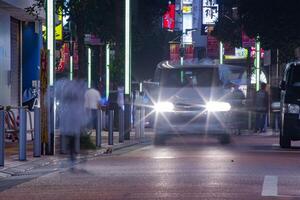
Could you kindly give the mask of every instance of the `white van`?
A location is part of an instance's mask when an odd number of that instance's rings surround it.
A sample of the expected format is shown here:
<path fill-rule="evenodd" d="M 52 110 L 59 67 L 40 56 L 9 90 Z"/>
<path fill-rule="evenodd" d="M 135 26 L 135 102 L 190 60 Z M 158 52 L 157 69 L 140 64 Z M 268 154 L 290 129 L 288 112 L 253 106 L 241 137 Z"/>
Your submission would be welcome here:
<path fill-rule="evenodd" d="M 156 134 L 156 142 L 161 142 L 165 135 L 183 133 L 191 133 L 196 134 L 200 133 L 205 134 L 218 134 L 229 138 L 227 129 L 227 125 L 229 121 L 228 115 L 231 109 L 231 105 L 229 96 L 230 92 L 230 88 L 226 88 L 226 84 L 230 82 L 232 77 L 230 69 L 226 66 L 210 63 L 191 63 L 182 65 L 178 64 L 173 64 L 168 61 L 165 61 L 158 64 L 155 75 L 155 80 L 159 85 L 156 98 L 154 105 L 155 115 L 154 130 Z M 243 69 L 239 76 L 240 77 L 244 76 Z"/>

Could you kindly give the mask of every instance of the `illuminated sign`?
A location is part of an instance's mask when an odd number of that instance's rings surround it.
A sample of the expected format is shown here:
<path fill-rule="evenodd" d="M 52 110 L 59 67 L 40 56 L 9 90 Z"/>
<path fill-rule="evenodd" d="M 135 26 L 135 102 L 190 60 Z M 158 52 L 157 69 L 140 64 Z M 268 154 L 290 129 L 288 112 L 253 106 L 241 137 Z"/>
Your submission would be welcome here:
<path fill-rule="evenodd" d="M 246 59 L 248 56 L 248 50 L 244 48 L 235 48 L 235 55 L 225 55 L 225 59 L 229 60 L 240 59 Z"/>
<path fill-rule="evenodd" d="M 183 5 L 182 12 L 182 13 L 187 14 L 188 13 L 192 13 L 192 6 L 190 5 Z"/>
<path fill-rule="evenodd" d="M 56 40 L 61 40 L 59 41 L 63 40 L 63 12 L 61 8 L 58 11 L 58 24 L 56 24 L 55 31 L 55 36 Z"/>
<path fill-rule="evenodd" d="M 163 28 L 171 30 L 174 30 L 175 26 L 175 5 L 173 4 L 169 4 L 168 9 L 168 10 L 163 16 Z"/>
<path fill-rule="evenodd" d="M 182 0 L 182 3 L 185 4 L 192 4 L 193 2 L 193 0 Z"/>
<path fill-rule="evenodd" d="M 251 58 L 256 58 L 256 48 L 255 47 L 251 47 L 251 55 L 250 53 Z M 261 48 L 260 51 L 260 57 L 263 58 L 264 58 L 264 49 Z"/>
<path fill-rule="evenodd" d="M 63 14 L 61 9 L 57 12 L 59 12 L 57 16 L 57 20 L 58 22 L 55 27 L 55 40 L 60 41 L 64 40 L 63 39 Z M 44 40 L 48 39 L 47 38 L 47 27 L 44 25 L 42 25 L 42 35 Z"/>
<path fill-rule="evenodd" d="M 218 20 L 219 10 L 219 6 L 216 2 L 215 0 L 203 0 L 202 8 L 203 6 L 202 12 L 202 16 L 203 24 L 206 25 L 214 25 L 217 20 Z"/>

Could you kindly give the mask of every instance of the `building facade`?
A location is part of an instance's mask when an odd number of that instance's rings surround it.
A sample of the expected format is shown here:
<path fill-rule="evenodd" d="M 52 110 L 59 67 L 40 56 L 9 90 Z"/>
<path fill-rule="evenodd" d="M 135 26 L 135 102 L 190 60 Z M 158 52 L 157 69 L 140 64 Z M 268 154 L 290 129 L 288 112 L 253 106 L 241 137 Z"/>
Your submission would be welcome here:
<path fill-rule="evenodd" d="M 42 39 L 41 22 L 37 21 L 35 17 L 31 16 L 25 12 L 25 8 L 31 6 L 34 0 L 0 0 L 0 76 L 0 105 L 8 106 L 6 105 L 18 106 L 27 100 L 26 90 L 28 91 L 32 86 L 32 80 L 39 80 L 39 70 L 40 50 L 42 47 Z"/>

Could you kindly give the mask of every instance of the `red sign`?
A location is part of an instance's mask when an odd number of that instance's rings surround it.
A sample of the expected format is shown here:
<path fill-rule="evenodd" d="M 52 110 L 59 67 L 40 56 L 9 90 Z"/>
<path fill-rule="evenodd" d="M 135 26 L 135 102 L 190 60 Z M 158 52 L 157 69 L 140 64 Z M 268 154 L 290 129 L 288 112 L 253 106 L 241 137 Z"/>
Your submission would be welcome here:
<path fill-rule="evenodd" d="M 180 44 L 178 43 L 170 43 L 170 59 L 171 61 L 175 61 L 180 59 L 180 52 L 179 54 L 180 48 Z"/>
<path fill-rule="evenodd" d="M 68 43 L 64 43 L 61 49 L 60 50 L 60 57 L 58 65 L 56 71 L 61 73 L 65 71 L 65 69 L 69 67 L 69 55 L 70 57 L 69 50 L 69 45 Z"/>
<path fill-rule="evenodd" d="M 210 58 L 218 58 L 219 56 L 219 41 L 214 37 L 210 35 L 208 35 L 207 40 L 207 56 Z"/>
<path fill-rule="evenodd" d="M 188 59 L 193 59 L 194 57 L 194 45 L 192 44 L 186 44 L 185 47 L 185 57 L 183 58 Z"/>
<path fill-rule="evenodd" d="M 255 58 L 256 56 L 256 48 L 255 47 L 251 47 L 251 53 L 250 54 L 251 58 Z M 261 58 L 264 58 L 264 49 L 261 48 L 260 53 L 261 51 Z"/>
<path fill-rule="evenodd" d="M 163 16 L 163 28 L 171 30 L 174 30 L 175 26 L 175 4 L 169 4 L 168 9 L 168 10 Z"/>

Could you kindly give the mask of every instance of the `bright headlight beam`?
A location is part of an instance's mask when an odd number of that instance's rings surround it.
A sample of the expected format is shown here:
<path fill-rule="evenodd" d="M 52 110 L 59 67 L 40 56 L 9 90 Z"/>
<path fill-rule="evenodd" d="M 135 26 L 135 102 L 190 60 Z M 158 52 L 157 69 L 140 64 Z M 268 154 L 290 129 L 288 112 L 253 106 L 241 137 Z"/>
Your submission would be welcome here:
<path fill-rule="evenodd" d="M 156 111 L 157 112 L 172 112 L 174 109 L 174 105 L 170 102 L 160 102 L 154 105 L 155 112 Z"/>
<path fill-rule="evenodd" d="M 231 109 L 231 105 L 229 103 L 225 102 L 217 102 L 211 101 L 213 102 L 208 102 L 206 105 L 206 110 L 209 112 L 225 112 L 230 110 Z"/>

